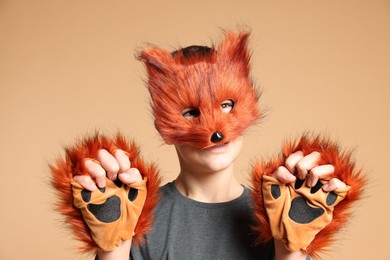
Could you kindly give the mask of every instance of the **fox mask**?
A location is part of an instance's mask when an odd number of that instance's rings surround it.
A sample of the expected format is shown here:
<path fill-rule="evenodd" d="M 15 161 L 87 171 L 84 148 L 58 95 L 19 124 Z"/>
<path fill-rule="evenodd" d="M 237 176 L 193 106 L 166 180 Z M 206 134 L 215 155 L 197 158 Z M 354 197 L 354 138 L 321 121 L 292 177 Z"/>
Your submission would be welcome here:
<path fill-rule="evenodd" d="M 232 141 L 242 134 L 260 118 L 260 113 L 257 103 L 260 95 L 255 89 L 250 79 L 250 54 L 248 50 L 248 43 L 249 33 L 243 32 L 226 32 L 223 40 L 216 49 L 202 46 L 191 46 L 171 53 L 158 47 L 150 47 L 143 50 L 139 55 L 139 59 L 145 63 L 148 75 L 147 85 L 152 99 L 151 103 L 155 120 L 155 126 L 167 144 L 183 144 L 201 148 L 206 148 Z M 190 118 L 183 116 L 186 110 Z M 225 105 L 230 106 L 229 110 L 223 109 Z"/>

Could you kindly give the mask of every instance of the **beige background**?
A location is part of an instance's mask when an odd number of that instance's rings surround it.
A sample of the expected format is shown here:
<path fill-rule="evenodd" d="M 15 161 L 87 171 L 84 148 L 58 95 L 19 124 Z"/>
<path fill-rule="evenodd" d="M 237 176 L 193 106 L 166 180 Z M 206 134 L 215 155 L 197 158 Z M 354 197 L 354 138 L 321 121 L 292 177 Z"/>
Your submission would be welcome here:
<path fill-rule="evenodd" d="M 72 0 L 64 1 L 42 0 L 0 0 L 0 159 L 2 182 L 0 193 L 0 259 L 90 259 L 71 250 L 76 244 L 61 223 L 61 218 L 53 209 L 53 193 L 47 183 L 49 178 L 47 163 L 62 153 L 62 145 L 71 143 L 75 138 L 97 129 L 109 134 L 119 129 L 127 135 L 136 138 L 142 147 L 144 156 L 159 163 L 165 182 L 175 178 L 178 168 L 173 148 L 162 144 L 153 126 L 148 105 L 148 93 L 143 86 L 144 68 L 134 57 L 134 51 L 146 42 L 154 43 L 172 50 L 179 46 L 194 44 L 209 44 L 220 37 L 219 27 L 235 29 L 238 24 L 252 27 L 253 76 L 264 91 L 260 104 L 270 110 L 264 122 L 249 134 L 237 167 L 237 175 L 246 184 L 249 161 L 256 157 L 269 155 L 278 151 L 283 140 L 307 130 L 315 130 L 329 134 L 346 147 L 355 148 L 358 165 L 366 169 L 371 180 L 366 200 L 357 207 L 351 224 L 342 232 L 338 245 L 327 259 L 390 259 L 388 234 L 390 230 L 388 215 L 389 160 L 390 36 L 390 4 L 389 0 L 345 1 L 334 0 L 322 1 L 203 1 L 132 1 Z"/>

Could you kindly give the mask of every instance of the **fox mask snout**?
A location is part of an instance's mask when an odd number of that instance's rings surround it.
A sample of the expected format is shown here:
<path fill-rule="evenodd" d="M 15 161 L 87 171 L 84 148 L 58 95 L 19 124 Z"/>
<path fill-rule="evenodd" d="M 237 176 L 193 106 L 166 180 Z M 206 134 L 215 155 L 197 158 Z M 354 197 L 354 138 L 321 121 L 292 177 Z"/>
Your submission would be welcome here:
<path fill-rule="evenodd" d="M 241 135 L 260 118 L 260 112 L 257 103 L 260 95 L 255 89 L 249 77 L 250 69 L 250 54 L 248 50 L 248 43 L 249 33 L 226 32 L 224 39 L 216 49 L 202 46 L 191 46 L 171 53 L 158 47 L 150 47 L 143 50 L 139 55 L 139 59 L 145 63 L 148 74 L 148 87 L 152 100 L 152 107 L 155 120 L 155 126 L 167 144 L 183 144 L 201 148 L 206 148 L 218 144 L 226 143 L 234 140 Z"/>

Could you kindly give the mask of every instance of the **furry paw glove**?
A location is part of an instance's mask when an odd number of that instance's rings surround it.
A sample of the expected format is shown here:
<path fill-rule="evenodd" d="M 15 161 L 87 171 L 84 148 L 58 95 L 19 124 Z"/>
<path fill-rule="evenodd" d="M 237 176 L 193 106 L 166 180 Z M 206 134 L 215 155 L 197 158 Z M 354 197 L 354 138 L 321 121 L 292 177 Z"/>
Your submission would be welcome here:
<path fill-rule="evenodd" d="M 298 180 L 294 183 L 284 184 L 273 178 L 265 175 L 263 178 L 263 185 L 262 189 L 264 204 L 266 211 L 269 221 L 273 237 L 276 239 L 284 241 L 288 249 L 293 252 L 301 249 L 306 250 L 307 246 L 312 242 L 316 234 L 329 224 L 332 220 L 334 208 L 340 201 L 342 201 L 350 188 L 348 187 L 328 193 L 324 192 L 321 188 L 321 182 L 312 188 L 307 187 L 305 181 Z"/>
<path fill-rule="evenodd" d="M 85 189 L 76 182 L 71 182 L 72 186 L 75 206 L 80 209 L 84 219 L 90 230 L 92 238 L 102 251 L 109 251 L 120 245 L 122 241 L 130 239 L 134 234 L 134 230 L 144 205 L 147 193 L 146 186 L 146 177 L 143 181 L 129 185 L 125 185 L 117 180 L 115 183 L 107 179 L 105 188 L 98 189 L 92 192 Z"/>
<path fill-rule="evenodd" d="M 359 170 L 355 170 L 354 164 L 351 160 L 350 153 L 343 152 L 333 143 L 326 139 L 319 137 L 310 137 L 306 135 L 296 142 L 289 142 L 283 148 L 283 153 L 267 162 L 257 162 L 253 165 L 252 178 L 253 195 L 255 206 L 255 213 L 259 224 L 256 228 L 259 234 L 258 243 L 265 242 L 273 238 L 283 241 L 288 250 L 293 251 L 302 250 L 314 257 L 319 257 L 319 253 L 326 251 L 333 241 L 335 232 L 345 225 L 350 214 L 349 210 L 352 203 L 361 197 L 366 179 Z M 295 182 L 287 184 L 278 181 L 271 176 L 279 166 L 284 166 L 286 158 L 296 151 L 302 151 L 305 156 L 317 150 L 321 155 L 321 160 L 319 164 L 332 164 L 335 168 L 334 172 L 329 178 L 337 178 L 346 183 L 348 187 L 330 192 L 324 192 L 321 188 L 328 180 L 321 180 L 312 188 L 307 187 L 306 180 L 297 179 Z"/>
<path fill-rule="evenodd" d="M 129 142 L 119 134 L 112 138 L 97 134 L 92 137 L 81 140 L 72 147 L 67 148 L 65 158 L 59 158 L 54 165 L 50 165 L 52 176 L 52 184 L 58 194 L 57 209 L 66 217 L 66 221 L 72 230 L 76 239 L 82 242 L 79 250 L 86 253 L 96 253 L 96 251 L 109 251 L 120 245 L 122 241 L 133 238 L 133 242 L 140 243 L 144 234 L 148 232 L 151 227 L 153 218 L 152 211 L 158 200 L 158 189 L 160 185 L 160 181 L 156 167 L 152 164 L 147 164 L 140 158 L 138 148 L 133 142 Z M 100 149 L 105 149 L 111 153 L 120 148 L 127 153 L 133 167 L 138 169 L 143 177 L 142 181 L 129 185 L 125 185 L 118 180 L 114 181 L 106 180 L 106 187 L 91 192 L 85 189 L 72 179 L 76 175 L 88 175 L 84 165 L 85 159 L 95 159 Z"/>

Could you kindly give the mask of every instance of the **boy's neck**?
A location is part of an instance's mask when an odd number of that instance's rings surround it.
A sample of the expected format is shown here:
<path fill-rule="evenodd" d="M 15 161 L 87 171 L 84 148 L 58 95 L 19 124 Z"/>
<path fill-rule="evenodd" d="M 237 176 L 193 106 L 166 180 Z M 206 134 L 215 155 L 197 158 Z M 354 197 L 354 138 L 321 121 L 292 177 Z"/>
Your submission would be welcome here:
<path fill-rule="evenodd" d="M 243 192 L 243 186 L 238 182 L 233 173 L 233 165 L 230 167 L 218 172 L 200 174 L 195 172 L 185 171 L 182 169 L 178 177 L 174 182 L 174 184 L 180 193 L 187 197 L 197 201 L 208 203 L 217 203 L 230 201 L 240 196 Z"/>

